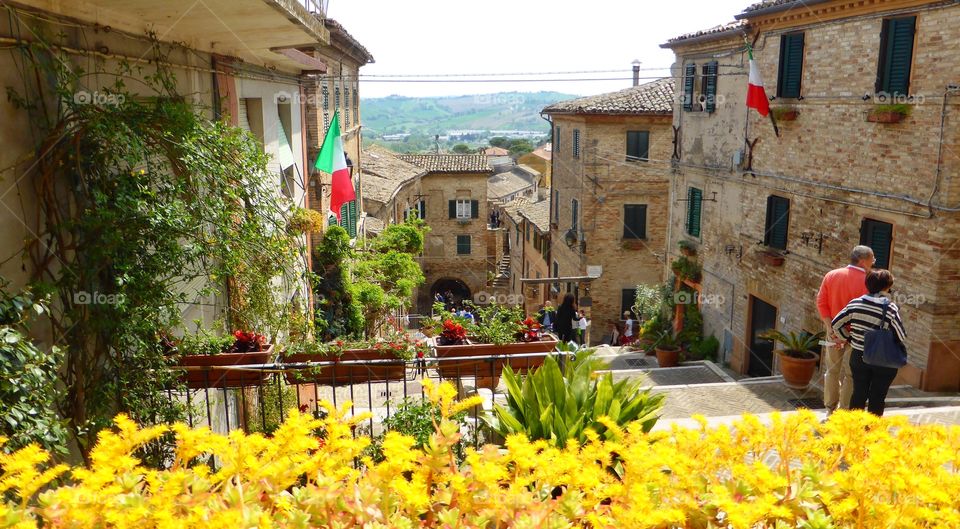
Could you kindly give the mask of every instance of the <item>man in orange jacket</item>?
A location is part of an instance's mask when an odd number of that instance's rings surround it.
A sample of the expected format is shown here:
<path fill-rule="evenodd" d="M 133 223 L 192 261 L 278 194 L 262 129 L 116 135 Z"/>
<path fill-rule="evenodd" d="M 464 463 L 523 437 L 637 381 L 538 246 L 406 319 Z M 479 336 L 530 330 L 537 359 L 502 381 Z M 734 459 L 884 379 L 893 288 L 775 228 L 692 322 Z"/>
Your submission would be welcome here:
<path fill-rule="evenodd" d="M 824 403 L 829 414 L 838 409 L 848 409 L 853 388 L 853 383 L 850 367 L 850 346 L 834 333 L 831 323 L 834 317 L 851 301 L 867 293 L 865 282 L 866 275 L 872 269 L 875 259 L 873 250 L 867 246 L 859 245 L 852 250 L 850 262 L 848 266 L 830 271 L 825 275 L 817 295 L 817 306 L 819 314 L 825 326 L 826 341 L 832 342 L 833 346 L 826 346 L 822 365 L 824 372 Z"/>

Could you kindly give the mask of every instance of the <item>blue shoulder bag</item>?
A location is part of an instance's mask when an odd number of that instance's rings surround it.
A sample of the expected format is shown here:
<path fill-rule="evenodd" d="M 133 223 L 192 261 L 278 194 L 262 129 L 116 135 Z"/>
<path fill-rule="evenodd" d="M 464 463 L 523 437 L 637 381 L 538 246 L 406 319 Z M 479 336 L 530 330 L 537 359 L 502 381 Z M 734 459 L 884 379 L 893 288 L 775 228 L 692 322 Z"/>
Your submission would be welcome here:
<path fill-rule="evenodd" d="M 867 364 L 880 367 L 901 368 L 907 364 L 907 354 L 905 346 L 898 339 L 893 330 L 889 327 L 886 316 L 890 301 L 885 299 L 880 324 L 877 328 L 864 333 L 864 340 L 863 361 Z"/>

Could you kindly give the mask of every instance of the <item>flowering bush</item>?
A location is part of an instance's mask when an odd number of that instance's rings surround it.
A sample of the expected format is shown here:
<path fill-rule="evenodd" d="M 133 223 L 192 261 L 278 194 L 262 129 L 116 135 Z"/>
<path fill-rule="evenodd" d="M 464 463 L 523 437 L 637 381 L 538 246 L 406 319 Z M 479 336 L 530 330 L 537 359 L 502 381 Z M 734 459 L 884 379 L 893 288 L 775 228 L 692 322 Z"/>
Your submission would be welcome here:
<path fill-rule="evenodd" d="M 435 386 L 425 381 L 427 391 L 442 416 L 428 444 L 418 450 L 414 438 L 390 431 L 383 440 L 383 461 L 361 456 L 370 441 L 365 437 L 352 438 L 351 428 L 367 416 L 348 417 L 349 402 L 338 410 L 326 402 L 327 417 L 318 419 L 293 411 L 271 438 L 234 432 L 226 436 L 180 424 L 140 429 L 124 415 L 116 418 L 116 431 L 102 431 L 87 467 L 51 466 L 48 455 L 34 445 L 0 458 L 0 527 L 31 528 L 41 527 L 240 528 L 375 527 L 514 528 L 808 528 L 960 528 L 960 428 L 935 425 L 912 426 L 903 418 L 877 418 L 863 412 L 839 412 L 823 425 L 809 412 L 773 417 L 769 426 L 748 415 L 730 427 L 694 428 L 644 434 L 638 422 L 624 430 L 607 420 L 605 439 L 591 432 L 586 443 L 557 447 L 544 440 L 532 442 L 520 435 L 508 437 L 504 448 L 468 449 L 464 463 L 458 463 L 451 448 L 460 438 L 459 429 L 448 418 L 478 402 L 476 398 L 456 404 L 456 390 L 450 385 Z M 176 438 L 168 470 L 157 471 L 142 466 L 136 450 L 172 432 Z M 615 458 L 621 464 L 615 473 L 609 469 Z"/>
<path fill-rule="evenodd" d="M 234 342 L 227 352 L 230 353 L 243 353 L 264 351 L 266 349 L 268 340 L 264 335 L 252 332 L 238 330 L 233 332 Z"/>
<path fill-rule="evenodd" d="M 540 341 L 541 331 L 541 325 L 537 320 L 532 317 L 528 317 L 520 323 L 521 329 L 517 337 L 518 340 L 524 342 L 529 342 Z"/>
<path fill-rule="evenodd" d="M 438 339 L 439 345 L 463 345 L 466 341 L 467 334 L 463 325 L 456 323 L 449 319 L 444 321 L 441 333 Z"/>

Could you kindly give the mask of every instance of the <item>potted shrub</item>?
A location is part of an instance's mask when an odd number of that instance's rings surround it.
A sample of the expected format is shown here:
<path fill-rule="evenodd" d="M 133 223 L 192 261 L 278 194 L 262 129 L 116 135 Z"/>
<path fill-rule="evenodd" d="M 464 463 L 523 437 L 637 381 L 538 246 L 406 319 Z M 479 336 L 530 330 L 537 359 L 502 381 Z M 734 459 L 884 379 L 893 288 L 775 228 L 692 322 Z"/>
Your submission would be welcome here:
<path fill-rule="evenodd" d="M 772 329 L 764 333 L 760 337 L 780 344 L 783 348 L 777 351 L 780 364 L 780 370 L 786 385 L 793 389 L 803 389 L 807 388 L 814 374 L 819 356 L 810 350 L 818 345 L 824 333 L 810 334 L 805 332 L 797 333 L 792 331 L 786 334 L 776 330 Z"/>
<path fill-rule="evenodd" d="M 274 348 L 263 335 L 253 332 L 239 330 L 228 336 L 215 336 L 204 332 L 184 337 L 175 344 L 175 351 L 180 354 L 179 366 L 187 368 L 182 378 L 190 389 L 240 387 L 262 384 L 268 375 L 267 370 L 252 368 L 246 369 L 230 368 L 234 366 L 268 364 L 272 359 Z"/>
<path fill-rule="evenodd" d="M 800 113 L 797 108 L 790 106 L 781 106 L 779 107 L 770 108 L 774 118 L 778 122 L 795 121 Z"/>
<path fill-rule="evenodd" d="M 681 280 L 689 280 L 695 282 L 699 282 L 702 277 L 702 271 L 699 264 L 685 256 L 681 256 L 673 261 L 671 264 L 671 268 L 675 275 Z"/>
<path fill-rule="evenodd" d="M 437 358 L 463 358 L 463 360 L 438 362 L 438 369 L 442 378 L 476 377 L 477 387 L 493 388 L 498 385 L 502 368 L 508 364 L 516 372 L 526 372 L 529 368 L 541 365 L 546 355 L 496 359 L 485 358 L 473 360 L 468 357 L 480 357 L 503 356 L 552 352 L 556 347 L 557 339 L 549 334 L 541 332 L 540 325 L 531 319 L 524 318 L 522 308 L 493 304 L 474 309 L 478 320 L 475 324 L 469 320 L 459 323 L 452 320 L 444 320 L 443 329 L 437 339 L 436 354 Z"/>
<path fill-rule="evenodd" d="M 641 284 L 636 286 L 635 302 L 631 308 L 641 322 L 638 331 L 637 345 L 644 350 L 651 351 L 650 347 L 654 342 L 654 337 L 659 334 L 661 328 L 660 317 L 664 310 L 664 296 L 660 288 L 648 285 Z M 657 332 L 651 332 L 653 328 L 657 328 Z M 659 320 L 654 323 L 654 319 Z"/>
<path fill-rule="evenodd" d="M 912 112 L 912 107 L 907 104 L 883 104 L 876 105 L 867 113 L 867 122 L 892 124 L 901 122 Z"/>
<path fill-rule="evenodd" d="M 307 343 L 300 346 L 296 351 L 284 356 L 283 361 L 289 364 L 315 362 L 331 362 L 333 363 L 309 369 L 289 370 L 284 373 L 289 384 L 315 383 L 334 386 L 370 382 L 401 380 L 405 378 L 407 361 L 417 358 L 423 358 L 428 349 L 425 343 L 414 339 L 408 335 L 395 329 L 382 339 L 370 342 L 366 341 L 347 342 L 340 340 L 325 344 Z"/>
<path fill-rule="evenodd" d="M 289 233 L 296 234 L 318 233 L 323 231 L 324 223 L 324 216 L 316 210 L 294 206 L 292 210 L 289 218 L 287 222 L 287 229 Z"/>
<path fill-rule="evenodd" d="M 682 348 L 678 337 L 670 329 L 662 332 L 657 341 L 655 347 L 656 355 L 659 367 L 674 367 L 679 365 L 679 359 Z"/>
<path fill-rule="evenodd" d="M 684 256 L 691 257 L 697 255 L 697 246 L 693 242 L 686 239 L 681 239 L 678 244 L 680 251 Z"/>

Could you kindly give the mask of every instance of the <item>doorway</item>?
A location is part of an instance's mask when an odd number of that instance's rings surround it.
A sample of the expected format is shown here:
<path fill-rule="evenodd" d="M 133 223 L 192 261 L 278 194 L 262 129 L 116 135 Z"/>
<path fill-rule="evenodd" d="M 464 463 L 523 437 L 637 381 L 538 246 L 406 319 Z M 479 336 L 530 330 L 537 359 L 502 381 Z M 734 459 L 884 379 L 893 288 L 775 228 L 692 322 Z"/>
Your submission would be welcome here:
<path fill-rule="evenodd" d="M 772 375 L 774 343 L 772 341 L 759 338 L 761 334 L 776 327 L 777 313 L 776 307 L 758 298 L 751 296 L 750 301 L 750 321 L 748 346 L 749 350 L 749 356 L 747 374 L 752 377 L 763 377 Z"/>

